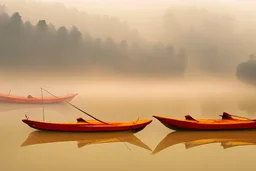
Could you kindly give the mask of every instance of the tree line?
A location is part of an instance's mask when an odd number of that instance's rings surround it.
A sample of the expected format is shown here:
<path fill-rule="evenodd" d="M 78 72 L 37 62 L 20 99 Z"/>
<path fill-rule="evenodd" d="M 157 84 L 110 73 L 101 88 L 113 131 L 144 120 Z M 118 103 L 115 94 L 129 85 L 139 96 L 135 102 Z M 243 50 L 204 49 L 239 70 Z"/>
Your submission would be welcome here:
<path fill-rule="evenodd" d="M 208 8 L 190 6 L 186 7 L 182 6 L 173 6 L 168 9 L 165 12 L 163 20 L 164 27 L 163 31 L 164 39 L 167 41 L 172 41 L 173 44 L 182 46 L 188 50 L 191 61 L 195 64 L 194 68 L 208 75 L 221 76 L 225 75 L 228 76 L 234 75 L 237 66 L 243 59 L 244 54 L 252 53 L 255 49 L 256 37 L 254 32 L 256 25 L 252 23 L 239 23 L 239 17 L 244 14 L 238 13 L 234 14 L 226 9 L 221 12 Z"/>
<path fill-rule="evenodd" d="M 170 44 L 157 43 L 152 45 L 147 45 L 136 42 L 129 42 L 126 40 L 122 40 L 119 42 L 114 41 L 111 37 L 103 38 L 93 37 L 87 32 L 83 33 L 75 26 L 68 28 L 64 26 L 58 28 L 44 20 L 40 20 L 33 26 L 30 21 L 24 21 L 18 11 L 10 15 L 5 12 L 0 10 L 0 63 L 1 67 L 6 67 L 49 68 L 80 68 L 87 72 L 89 69 L 96 68 L 111 70 L 119 73 L 155 75 L 159 74 L 169 76 L 182 76 L 185 72 L 187 60 L 186 50 L 182 48 L 177 48 Z"/>

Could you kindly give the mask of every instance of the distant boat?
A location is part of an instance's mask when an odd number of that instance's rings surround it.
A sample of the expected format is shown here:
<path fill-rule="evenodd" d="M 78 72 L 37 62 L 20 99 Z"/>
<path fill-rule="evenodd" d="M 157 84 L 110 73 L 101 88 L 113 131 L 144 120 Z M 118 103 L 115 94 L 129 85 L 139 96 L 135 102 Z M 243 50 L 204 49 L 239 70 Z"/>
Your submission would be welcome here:
<path fill-rule="evenodd" d="M 21 120 L 29 126 L 35 129 L 49 131 L 73 132 L 110 132 L 125 131 L 138 132 L 142 130 L 149 124 L 153 121 L 151 120 L 139 120 L 131 122 L 112 122 L 104 123 L 94 120 L 85 120 L 81 118 L 77 118 L 77 122 L 71 123 L 54 123 L 37 121 L 29 120 L 29 118 Z"/>
<path fill-rule="evenodd" d="M 111 143 L 120 142 L 126 143 L 126 142 L 145 149 L 151 151 L 150 147 L 149 147 L 134 135 L 133 133 L 127 132 L 104 133 L 74 133 L 58 132 L 38 131 L 33 131 L 35 132 L 31 132 L 27 138 L 21 145 L 23 147 L 32 145 L 36 145 L 50 143 L 65 142 L 69 142 L 76 141 L 77 143 L 77 147 L 80 148 L 88 145 L 99 144 Z"/>
<path fill-rule="evenodd" d="M 176 131 L 168 134 L 157 146 L 153 152 L 153 154 L 159 153 L 161 151 L 168 148 L 168 147 L 183 143 L 185 144 L 185 148 L 188 149 L 195 147 L 197 147 L 203 145 L 215 143 L 220 143 L 223 148 L 225 149 L 233 147 L 249 145 L 256 145 L 256 131 L 250 130 L 251 131 L 247 130 L 248 131 Z"/>
<path fill-rule="evenodd" d="M 33 97 L 30 95 L 26 96 L 28 97 L 22 96 L 20 96 L 8 94 L 0 94 L 0 102 L 16 103 L 29 104 L 43 104 L 41 103 L 48 104 L 59 103 L 67 101 L 71 101 L 77 94 L 70 94 L 62 96 L 48 97 L 44 97 L 42 101 L 42 97 Z"/>
<path fill-rule="evenodd" d="M 186 120 L 168 118 L 160 116 L 152 116 L 159 120 L 162 124 L 169 128 L 173 130 L 184 130 L 197 131 L 218 130 L 243 130 L 256 129 L 256 120 L 249 119 L 237 116 L 234 117 L 234 116 L 224 112 L 222 116 L 222 119 L 195 119 L 188 115 L 185 116 Z"/>

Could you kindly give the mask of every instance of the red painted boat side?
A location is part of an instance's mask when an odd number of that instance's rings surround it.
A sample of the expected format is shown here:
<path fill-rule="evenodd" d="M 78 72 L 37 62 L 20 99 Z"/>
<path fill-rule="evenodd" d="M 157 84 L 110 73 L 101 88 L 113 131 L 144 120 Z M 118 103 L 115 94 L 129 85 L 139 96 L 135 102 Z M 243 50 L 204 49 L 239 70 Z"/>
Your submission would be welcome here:
<path fill-rule="evenodd" d="M 239 130 L 256 129 L 256 121 L 252 120 L 246 120 L 230 119 L 210 120 L 212 119 L 206 120 L 185 120 L 173 119 L 160 116 L 152 116 L 159 120 L 162 124 L 171 129 L 176 130 Z"/>
<path fill-rule="evenodd" d="M 12 95 L 0 94 L 0 101 L 4 102 L 15 103 L 32 104 L 42 104 L 42 97 L 30 97 L 18 96 Z M 78 95 L 79 94 L 69 94 L 64 96 L 48 97 L 44 97 L 43 99 L 43 103 L 46 104 L 58 103 L 66 101 L 71 101 L 74 97 Z"/>
<path fill-rule="evenodd" d="M 152 120 L 141 120 L 133 122 L 125 122 L 104 124 L 97 121 L 86 121 L 90 123 L 83 122 L 81 123 L 50 123 L 46 122 L 34 121 L 26 119 L 21 120 L 31 127 L 39 130 L 54 131 L 76 132 L 103 132 L 122 131 L 131 131 L 136 132 L 140 131 L 146 127 L 146 126 L 152 122 Z"/>

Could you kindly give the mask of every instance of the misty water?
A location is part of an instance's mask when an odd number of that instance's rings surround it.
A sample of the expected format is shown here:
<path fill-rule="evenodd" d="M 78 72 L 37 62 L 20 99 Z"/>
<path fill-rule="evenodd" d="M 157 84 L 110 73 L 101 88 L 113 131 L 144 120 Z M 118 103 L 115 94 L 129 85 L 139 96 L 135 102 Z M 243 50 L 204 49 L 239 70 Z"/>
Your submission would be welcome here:
<path fill-rule="evenodd" d="M 218 118 L 225 111 L 235 115 L 254 118 L 256 110 L 255 103 L 256 94 L 254 88 L 243 84 L 235 80 L 231 81 L 220 80 L 216 81 L 195 81 L 153 80 L 113 78 L 83 79 L 59 78 L 45 79 L 41 77 L 19 79 L 14 77 L 4 76 L 6 82 L 1 85 L 1 93 L 8 93 L 11 88 L 11 94 L 27 96 L 29 94 L 33 96 L 41 96 L 40 87 L 43 87 L 55 95 L 61 95 L 69 93 L 78 93 L 71 103 L 100 119 L 106 121 L 133 121 L 139 119 L 153 119 L 152 123 L 143 130 L 133 135 L 125 133 L 100 134 L 89 134 L 80 135 L 69 133 L 47 133 L 43 131 L 37 131 L 29 127 L 21 121 L 27 115 L 30 119 L 43 120 L 43 107 L 44 111 L 45 121 L 55 122 L 75 122 L 77 117 L 90 118 L 67 104 L 41 105 L 25 105 L 5 103 L 1 103 L 0 109 L 1 115 L 0 133 L 1 137 L 0 147 L 1 155 L 0 171 L 31 170 L 116 170 L 160 170 L 216 170 L 229 169 L 235 171 L 243 169 L 254 170 L 255 166 L 254 160 L 255 156 L 254 150 L 256 141 L 255 136 L 256 132 L 230 133 L 225 133 L 224 138 L 216 140 L 217 135 L 213 133 L 205 133 L 206 138 L 201 138 L 196 134 L 189 134 L 171 135 L 172 131 L 151 116 L 158 115 L 176 118 L 183 118 L 187 113 L 196 118 Z M 44 97 L 52 96 L 44 92 Z"/>
<path fill-rule="evenodd" d="M 0 0 L 0 93 L 24 96 L 31 95 L 41 97 L 41 87 L 56 95 L 64 95 L 70 93 L 79 93 L 70 103 L 106 122 L 118 122 L 135 121 L 139 119 L 150 119 L 154 121 L 140 132 L 134 134 L 124 133 L 93 134 L 49 133 L 32 129 L 22 122 L 26 114 L 30 119 L 51 122 L 76 122 L 76 118 L 92 119 L 86 115 L 67 104 L 39 105 L 0 103 L 0 171 L 27 171 L 110 170 L 115 171 L 138 170 L 195 170 L 199 171 L 212 170 L 255 170 L 255 157 L 256 131 L 231 132 L 177 133 L 167 128 L 151 115 L 157 115 L 183 119 L 188 113 L 195 118 L 218 119 L 223 112 L 250 118 L 256 118 L 256 63 L 255 56 L 256 42 L 255 1 L 221 0 L 209 1 L 201 0 L 193 1 L 159 0 L 155 1 L 75 0 Z M 44 91 L 43 97 L 51 95 Z"/>

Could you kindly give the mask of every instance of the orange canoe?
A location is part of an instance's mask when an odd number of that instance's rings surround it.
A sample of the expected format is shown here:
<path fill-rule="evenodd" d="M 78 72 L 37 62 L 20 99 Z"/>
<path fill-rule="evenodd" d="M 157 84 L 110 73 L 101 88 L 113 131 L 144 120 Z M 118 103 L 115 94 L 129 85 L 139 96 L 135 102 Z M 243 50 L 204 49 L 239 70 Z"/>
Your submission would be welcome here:
<path fill-rule="evenodd" d="M 18 103 L 35 104 L 42 104 L 42 102 L 46 104 L 58 103 L 67 101 L 71 101 L 77 94 L 69 94 L 64 96 L 46 97 L 43 98 L 43 102 L 42 99 L 42 97 L 33 97 L 30 95 L 26 97 L 24 96 L 20 96 L 4 94 L 0 94 L 0 100 L 1 102 Z"/>
<path fill-rule="evenodd" d="M 171 129 L 176 130 L 192 130 L 196 131 L 211 130 L 241 130 L 256 129 L 256 120 L 246 119 L 235 117 L 232 116 L 225 112 L 220 116 L 222 116 L 222 119 L 217 119 L 219 120 L 213 119 L 204 120 L 202 119 L 198 120 L 193 118 L 189 115 L 185 115 L 185 120 L 178 119 L 174 119 L 158 116 L 152 116 L 159 120 L 162 124 Z"/>
<path fill-rule="evenodd" d="M 137 132 L 143 130 L 146 126 L 152 122 L 152 120 L 139 120 L 132 122 L 115 122 L 103 123 L 98 121 L 92 120 L 86 120 L 86 121 L 81 118 L 77 118 L 77 122 L 71 123 L 54 123 L 35 121 L 27 119 L 23 119 L 22 121 L 31 127 L 39 130 L 54 131 L 75 132 L 107 132 L 124 131 L 128 131 Z"/>

